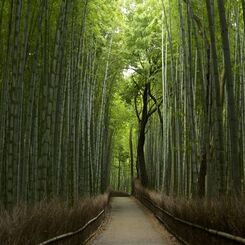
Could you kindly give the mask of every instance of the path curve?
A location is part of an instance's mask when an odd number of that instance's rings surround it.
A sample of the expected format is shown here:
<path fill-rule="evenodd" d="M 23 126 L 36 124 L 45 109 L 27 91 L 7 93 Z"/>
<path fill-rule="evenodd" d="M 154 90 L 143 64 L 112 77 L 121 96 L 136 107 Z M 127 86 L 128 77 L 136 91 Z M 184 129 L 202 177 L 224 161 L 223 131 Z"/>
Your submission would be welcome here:
<path fill-rule="evenodd" d="M 159 231 L 153 223 L 150 216 L 140 203 L 133 198 L 129 197 L 116 197 L 112 199 L 111 207 L 112 205 L 110 220 L 105 229 L 92 243 L 94 245 L 113 245 L 117 244 L 124 245 L 122 244 L 133 245 L 137 244 L 144 245 L 150 245 L 152 244 L 157 245 L 178 244 L 175 242 L 169 242 L 169 238 L 172 237 L 169 233 L 166 235 L 166 230 L 162 227 L 160 228 L 164 230 L 165 235 L 169 237 L 165 239 L 163 233 Z"/>

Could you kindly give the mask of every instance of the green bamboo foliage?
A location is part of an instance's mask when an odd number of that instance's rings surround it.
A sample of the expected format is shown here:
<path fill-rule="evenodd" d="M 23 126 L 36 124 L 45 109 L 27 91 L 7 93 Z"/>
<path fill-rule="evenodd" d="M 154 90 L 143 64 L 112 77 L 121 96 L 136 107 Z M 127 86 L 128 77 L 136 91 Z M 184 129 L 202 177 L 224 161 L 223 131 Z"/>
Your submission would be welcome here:
<path fill-rule="evenodd" d="M 111 65 L 112 55 L 107 56 L 114 48 L 111 42 L 105 42 L 104 29 L 97 24 L 102 21 L 102 14 L 97 22 L 93 22 L 97 4 L 87 0 L 79 1 L 58 0 L 50 2 L 46 0 L 40 1 L 15 0 L 11 1 L 1 1 L 0 8 L 1 63 L 0 72 L 1 98 L 1 123 L 0 128 L 1 138 L 0 147 L 1 151 L 0 172 L 1 205 L 7 208 L 11 208 L 20 202 L 31 203 L 56 197 L 66 200 L 71 204 L 80 197 L 86 195 L 94 195 L 107 187 L 109 173 L 108 168 L 110 160 L 109 150 L 111 146 L 111 133 L 109 128 L 110 92 L 114 77 L 110 75 L 114 71 Z M 109 11 L 108 3 L 103 11 Z M 103 66 L 106 59 L 107 67 Z M 96 130 L 100 130 L 99 136 Z"/>
<path fill-rule="evenodd" d="M 0 202 L 2 207 L 11 208 L 24 202 L 30 204 L 59 197 L 71 204 L 82 196 L 104 192 L 110 183 L 119 190 L 130 190 L 130 179 L 137 175 L 144 184 L 172 195 L 202 198 L 206 196 L 210 198 L 225 195 L 243 195 L 245 186 L 244 176 L 245 158 L 245 113 L 244 86 L 245 68 L 244 60 L 245 48 L 245 1 L 230 1 L 154 0 L 140 1 L 70 0 L 8 0 L 1 0 L 0 5 L 0 188 Z M 125 70 L 132 75 L 122 74 Z"/>
<path fill-rule="evenodd" d="M 244 1 L 236 4 L 231 2 L 227 4 L 219 0 L 217 5 L 210 1 L 198 4 L 193 1 L 179 0 L 177 1 L 162 1 L 162 20 L 162 43 L 159 47 L 162 51 L 162 78 L 158 80 L 162 86 L 163 105 L 162 109 L 163 121 L 163 134 L 158 132 L 162 127 L 155 114 L 149 126 L 145 149 L 147 161 L 147 167 L 150 178 L 150 185 L 168 194 L 192 197 L 202 197 L 206 196 L 210 198 L 226 195 L 241 195 L 244 191 L 244 132 L 244 63 L 242 59 L 244 52 Z M 178 17 L 179 21 L 173 20 L 173 16 Z M 175 13 L 171 15 L 171 9 L 175 9 Z M 162 175 L 156 175 L 160 169 Z M 174 28 L 178 25 L 179 29 Z"/>

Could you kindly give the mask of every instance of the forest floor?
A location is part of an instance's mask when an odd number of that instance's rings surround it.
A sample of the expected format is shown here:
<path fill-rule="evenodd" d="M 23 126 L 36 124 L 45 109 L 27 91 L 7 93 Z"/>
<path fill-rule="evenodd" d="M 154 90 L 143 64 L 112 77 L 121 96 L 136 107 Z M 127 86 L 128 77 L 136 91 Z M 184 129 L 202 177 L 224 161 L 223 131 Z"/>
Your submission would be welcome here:
<path fill-rule="evenodd" d="M 97 245 L 126 244 L 124 245 L 137 244 L 147 245 L 154 244 L 164 245 L 171 244 L 179 244 L 173 236 L 161 225 L 159 223 L 153 215 L 135 199 L 131 197 L 113 197 L 111 203 L 111 210 L 109 219 L 107 223 L 94 239 L 90 244 Z"/>

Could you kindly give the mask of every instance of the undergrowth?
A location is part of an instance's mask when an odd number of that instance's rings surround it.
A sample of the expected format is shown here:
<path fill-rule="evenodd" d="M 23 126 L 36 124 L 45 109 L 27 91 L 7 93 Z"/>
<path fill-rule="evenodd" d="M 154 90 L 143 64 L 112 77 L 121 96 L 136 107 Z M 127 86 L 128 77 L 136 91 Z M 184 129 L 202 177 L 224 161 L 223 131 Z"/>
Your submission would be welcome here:
<path fill-rule="evenodd" d="M 62 234 L 78 230 L 107 206 L 109 198 L 108 193 L 94 198 L 89 198 L 78 201 L 70 208 L 64 201 L 55 200 L 48 202 L 42 202 L 31 208 L 23 205 L 14 208 L 12 212 L 2 211 L 0 213 L 0 245 L 31 245 L 38 244 L 49 239 Z M 73 242 L 72 244 L 77 244 Z"/>
<path fill-rule="evenodd" d="M 137 180 L 135 182 L 135 190 L 136 196 L 143 195 L 151 200 L 160 207 L 169 212 L 176 217 L 190 222 L 201 226 L 207 228 L 225 232 L 236 236 L 245 237 L 245 199 L 227 198 L 222 198 L 214 200 L 198 199 L 192 199 L 182 198 L 167 196 L 161 193 L 151 190 L 142 187 L 141 183 Z"/>

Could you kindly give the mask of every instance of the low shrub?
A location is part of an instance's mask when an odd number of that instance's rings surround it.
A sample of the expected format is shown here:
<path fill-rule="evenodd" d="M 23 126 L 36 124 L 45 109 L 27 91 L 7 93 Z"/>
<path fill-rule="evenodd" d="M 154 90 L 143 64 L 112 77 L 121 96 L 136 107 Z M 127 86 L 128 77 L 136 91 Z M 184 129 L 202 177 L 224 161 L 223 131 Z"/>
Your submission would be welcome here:
<path fill-rule="evenodd" d="M 70 208 L 67 203 L 59 200 L 55 200 L 48 202 L 42 202 L 31 208 L 23 205 L 14 208 L 12 212 L 2 211 L 0 213 L 0 244 L 5 245 L 11 244 L 12 245 L 29 245 L 38 244 L 49 239 L 60 235 L 66 233 L 75 231 L 84 226 L 87 222 L 93 218 L 107 206 L 109 198 L 109 194 L 105 194 L 94 198 L 89 198 L 78 201 Z M 83 236 L 79 238 L 79 243 L 72 241 L 70 244 L 81 244 L 81 239 L 87 238 Z M 87 236 L 92 232 L 91 230 L 85 235 Z M 69 245 L 69 241 L 64 243 Z"/>
<path fill-rule="evenodd" d="M 227 198 L 222 198 L 214 200 L 198 199 L 192 199 L 182 198 L 167 196 L 161 193 L 157 192 L 153 190 L 147 189 L 142 186 L 139 180 L 135 180 L 135 187 L 134 185 L 136 196 L 140 197 L 143 195 L 149 199 L 158 206 L 165 210 L 169 212 L 176 217 L 190 222 L 201 226 L 207 228 L 225 232 L 236 236 L 245 237 L 245 199 Z"/>

